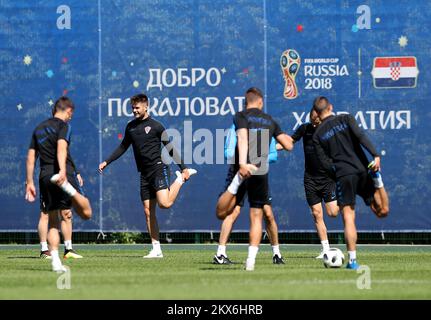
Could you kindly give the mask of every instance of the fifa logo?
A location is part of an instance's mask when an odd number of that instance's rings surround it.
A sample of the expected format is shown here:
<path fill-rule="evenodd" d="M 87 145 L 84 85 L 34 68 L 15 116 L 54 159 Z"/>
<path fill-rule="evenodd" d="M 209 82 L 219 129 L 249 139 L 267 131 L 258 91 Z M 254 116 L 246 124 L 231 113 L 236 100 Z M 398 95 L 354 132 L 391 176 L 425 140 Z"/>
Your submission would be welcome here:
<path fill-rule="evenodd" d="M 285 82 L 284 94 L 284 98 L 289 99 L 293 99 L 297 98 L 298 94 L 298 89 L 296 84 L 295 79 L 300 67 L 300 57 L 298 53 L 293 49 L 289 49 L 284 51 L 281 57 L 280 63 L 283 75 Z"/>

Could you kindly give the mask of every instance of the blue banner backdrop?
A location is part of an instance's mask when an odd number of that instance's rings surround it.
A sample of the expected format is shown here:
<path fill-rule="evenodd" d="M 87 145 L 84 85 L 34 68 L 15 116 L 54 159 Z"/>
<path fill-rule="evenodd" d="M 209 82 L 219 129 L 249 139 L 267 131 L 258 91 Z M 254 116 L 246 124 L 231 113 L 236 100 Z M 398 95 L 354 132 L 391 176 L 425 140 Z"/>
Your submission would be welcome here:
<path fill-rule="evenodd" d="M 313 100 L 318 95 L 326 95 L 333 103 L 335 111 L 352 113 L 381 153 L 384 182 L 391 198 L 391 212 L 387 219 L 379 221 L 359 199 L 357 224 L 360 231 L 430 231 L 431 156 L 430 113 L 427 108 L 430 100 L 431 2 L 402 0 L 376 1 L 225 0 L 83 1 L 70 0 L 58 1 L 2 0 L 0 4 L 0 90 L 0 183 L 0 231 L 36 230 L 39 205 L 24 202 L 25 158 L 33 127 L 50 115 L 52 103 L 63 93 L 73 99 L 77 106 L 73 122 L 71 152 L 85 180 L 85 190 L 92 202 L 94 217 L 89 223 L 75 219 L 75 231 L 146 230 L 142 205 L 139 196 L 139 179 L 131 150 L 107 168 L 103 176 L 97 174 L 98 163 L 109 155 L 120 142 L 131 113 L 128 97 L 139 92 L 146 92 L 150 98 L 150 113 L 168 128 L 175 129 L 180 133 L 183 154 L 199 172 L 182 190 L 176 204 L 170 210 L 158 210 L 161 231 L 218 231 L 221 223 L 215 218 L 215 204 L 224 184 L 227 165 L 218 163 L 223 152 L 215 130 L 229 128 L 234 113 L 243 107 L 243 94 L 249 86 L 258 86 L 265 92 L 265 109 L 291 134 L 300 123 L 305 122 Z M 274 211 L 281 231 L 314 231 L 314 225 L 306 203 L 303 188 L 303 152 L 301 143 L 291 152 L 280 153 L 278 162 L 271 166 L 270 182 Z M 247 231 L 249 224 L 245 207 L 234 229 Z M 342 230 L 341 217 L 327 220 L 328 230 Z M 177 166 L 171 165 L 172 175 Z"/>

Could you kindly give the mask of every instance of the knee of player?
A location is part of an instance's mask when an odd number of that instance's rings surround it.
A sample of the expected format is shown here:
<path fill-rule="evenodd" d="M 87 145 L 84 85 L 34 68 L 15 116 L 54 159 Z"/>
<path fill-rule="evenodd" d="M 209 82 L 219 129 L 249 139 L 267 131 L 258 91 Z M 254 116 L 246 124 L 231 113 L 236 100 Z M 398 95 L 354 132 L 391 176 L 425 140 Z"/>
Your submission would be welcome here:
<path fill-rule="evenodd" d="M 226 216 L 225 212 L 216 212 L 216 217 L 220 220 L 222 221 L 225 220 Z"/>
<path fill-rule="evenodd" d="M 49 214 L 42 211 L 40 214 L 40 220 L 44 220 L 48 221 L 49 219 Z"/>
<path fill-rule="evenodd" d="M 328 210 L 327 209 L 327 213 L 329 217 L 333 217 L 333 218 L 338 216 L 339 210 L 337 206 L 336 208 L 332 208 Z"/>
<path fill-rule="evenodd" d="M 323 213 L 321 209 L 319 208 L 312 208 L 311 211 L 312 214 L 315 219 L 323 219 Z"/>
<path fill-rule="evenodd" d="M 224 210 L 222 210 L 218 208 L 216 210 L 216 217 L 220 220 L 224 220 L 226 218 L 227 214 L 228 213 Z"/>
<path fill-rule="evenodd" d="M 61 213 L 63 220 L 68 221 L 66 220 L 71 220 L 72 218 L 72 211 L 70 210 L 63 210 Z"/>
<path fill-rule="evenodd" d="M 87 208 L 83 210 L 83 214 L 82 218 L 85 220 L 87 220 L 91 219 L 92 215 L 92 210 L 90 206 L 89 208 Z"/>
<path fill-rule="evenodd" d="M 150 208 L 144 207 L 144 212 L 147 219 L 150 218 L 151 213 Z"/>
<path fill-rule="evenodd" d="M 378 212 L 378 216 L 379 218 L 383 218 L 387 216 L 389 212 L 389 208 L 387 207 L 382 207 Z"/>
<path fill-rule="evenodd" d="M 269 225 L 275 223 L 275 219 L 273 214 L 266 214 L 266 211 L 264 214 L 264 218 L 265 222 Z"/>

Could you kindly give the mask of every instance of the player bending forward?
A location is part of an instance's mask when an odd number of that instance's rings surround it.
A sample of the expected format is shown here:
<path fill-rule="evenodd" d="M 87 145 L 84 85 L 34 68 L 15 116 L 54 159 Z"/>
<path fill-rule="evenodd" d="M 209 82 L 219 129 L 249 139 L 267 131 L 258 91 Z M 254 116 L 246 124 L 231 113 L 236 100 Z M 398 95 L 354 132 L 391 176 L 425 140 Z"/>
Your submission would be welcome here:
<path fill-rule="evenodd" d="M 335 176 L 337 197 L 338 204 L 342 213 L 344 225 L 344 230 L 349 259 L 346 268 L 355 270 L 359 268 L 356 258 L 356 250 L 357 234 L 355 222 L 355 215 L 356 195 L 361 195 L 366 205 L 371 207 L 372 211 L 380 218 L 386 217 L 389 212 L 389 200 L 385 190 L 380 172 L 380 157 L 374 146 L 365 134 L 359 127 L 353 116 L 349 114 L 334 116 L 332 112 L 333 107 L 326 97 L 317 97 L 312 105 L 321 120 L 321 124 L 317 128 L 313 136 L 317 154 L 320 161 L 330 175 Z M 373 161 L 369 162 L 362 148 L 363 147 L 374 157 Z"/>

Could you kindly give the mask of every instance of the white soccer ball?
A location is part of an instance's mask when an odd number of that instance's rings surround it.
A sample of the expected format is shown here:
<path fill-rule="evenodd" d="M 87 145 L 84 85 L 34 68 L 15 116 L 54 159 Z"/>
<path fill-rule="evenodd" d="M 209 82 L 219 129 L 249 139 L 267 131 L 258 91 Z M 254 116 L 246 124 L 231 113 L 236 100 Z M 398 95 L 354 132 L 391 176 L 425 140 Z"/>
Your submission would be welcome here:
<path fill-rule="evenodd" d="M 326 268 L 337 268 L 341 267 L 344 263 L 345 259 L 343 252 L 340 249 L 336 248 L 330 248 L 330 250 L 324 253 L 323 259 L 323 263 Z"/>

